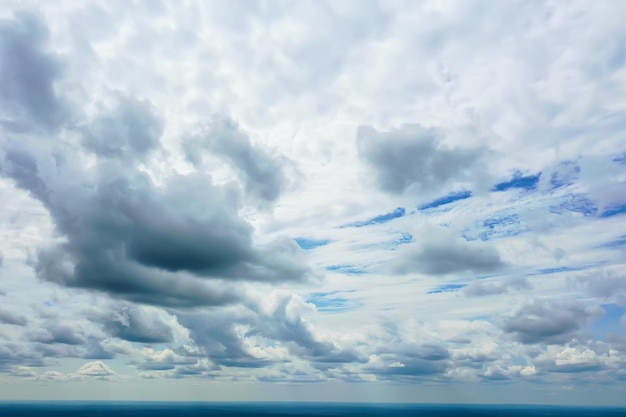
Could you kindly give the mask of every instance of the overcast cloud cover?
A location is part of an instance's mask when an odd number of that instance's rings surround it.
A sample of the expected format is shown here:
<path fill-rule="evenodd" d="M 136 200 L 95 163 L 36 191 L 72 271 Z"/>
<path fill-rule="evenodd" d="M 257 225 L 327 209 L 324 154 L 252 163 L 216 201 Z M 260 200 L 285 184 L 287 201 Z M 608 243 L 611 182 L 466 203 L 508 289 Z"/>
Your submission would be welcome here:
<path fill-rule="evenodd" d="M 0 399 L 305 400 L 626 404 L 626 3 L 622 1 L 254 1 L 59 1 L 2 2 L 0 12 Z"/>

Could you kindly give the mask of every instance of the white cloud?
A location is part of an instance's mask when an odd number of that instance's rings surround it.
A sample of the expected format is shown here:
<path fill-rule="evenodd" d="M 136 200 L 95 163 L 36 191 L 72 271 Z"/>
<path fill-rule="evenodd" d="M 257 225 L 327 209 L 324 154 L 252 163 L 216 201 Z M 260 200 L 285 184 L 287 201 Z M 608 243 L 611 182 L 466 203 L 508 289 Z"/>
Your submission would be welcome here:
<path fill-rule="evenodd" d="M 110 368 L 110 367 L 101 361 L 92 361 L 94 362 L 89 362 L 83 365 L 77 372 L 78 375 L 83 376 L 100 378 L 112 376 L 116 374 Z"/>

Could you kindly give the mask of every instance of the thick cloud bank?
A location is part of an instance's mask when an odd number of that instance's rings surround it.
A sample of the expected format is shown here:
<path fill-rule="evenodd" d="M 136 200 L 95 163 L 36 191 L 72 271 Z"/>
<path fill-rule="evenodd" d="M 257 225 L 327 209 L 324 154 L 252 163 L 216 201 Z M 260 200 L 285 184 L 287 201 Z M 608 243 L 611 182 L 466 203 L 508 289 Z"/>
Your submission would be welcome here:
<path fill-rule="evenodd" d="M 283 241 L 261 249 L 253 246 L 251 226 L 236 214 L 239 207 L 235 188 L 214 185 L 208 175 L 197 173 L 171 176 L 159 186 L 139 168 L 159 148 L 165 123 L 148 102 L 116 94 L 97 103 L 95 115 L 75 124 L 54 115 L 67 114 L 55 89 L 55 82 L 61 75 L 53 64 L 54 58 L 45 50 L 47 38 L 44 23 L 35 16 L 23 14 L 13 20 L 3 22 L 2 35 L 3 59 L 1 69 L 12 81 L 3 94 L 7 109 L 13 108 L 11 123 L 23 122 L 23 128 L 12 129 L 3 140 L 0 172 L 45 205 L 65 242 L 40 250 L 36 264 L 37 275 L 42 279 L 73 287 L 95 289 L 140 302 L 164 305 L 217 305 L 233 302 L 239 297 L 231 285 L 206 282 L 205 278 L 226 282 L 236 280 L 275 282 L 307 280 L 309 268 L 299 261 L 296 244 Z M 277 197 L 282 176 L 279 164 L 261 150 L 252 148 L 241 132 L 226 138 L 222 133 L 217 136 L 214 152 L 226 156 L 241 170 L 246 190 L 270 201 Z M 59 138 L 67 136 L 78 137 L 77 143 L 67 144 Z M 69 116 L 80 118 L 80 111 L 76 108 Z M 271 187 L 263 191 L 257 187 Z"/>

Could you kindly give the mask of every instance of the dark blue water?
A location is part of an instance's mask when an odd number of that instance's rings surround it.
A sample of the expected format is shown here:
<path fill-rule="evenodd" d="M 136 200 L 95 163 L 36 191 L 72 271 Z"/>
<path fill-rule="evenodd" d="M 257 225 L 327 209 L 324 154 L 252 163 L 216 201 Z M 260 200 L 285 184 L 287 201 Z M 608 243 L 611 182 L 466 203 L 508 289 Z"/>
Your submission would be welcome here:
<path fill-rule="evenodd" d="M 532 416 L 603 417 L 626 416 L 626 408 L 592 407 L 523 406 L 469 405 L 379 404 L 261 403 L 159 403 L 131 402 L 118 403 L 104 402 L 32 402 L 18 403 L 0 402 L 0 417 L 153 417 L 157 416 L 188 417 L 210 416 L 215 417 L 250 417 L 255 416 L 266 417 L 372 417 L 376 416 L 399 417 L 417 416 L 422 417 L 481 416 L 517 417 Z"/>

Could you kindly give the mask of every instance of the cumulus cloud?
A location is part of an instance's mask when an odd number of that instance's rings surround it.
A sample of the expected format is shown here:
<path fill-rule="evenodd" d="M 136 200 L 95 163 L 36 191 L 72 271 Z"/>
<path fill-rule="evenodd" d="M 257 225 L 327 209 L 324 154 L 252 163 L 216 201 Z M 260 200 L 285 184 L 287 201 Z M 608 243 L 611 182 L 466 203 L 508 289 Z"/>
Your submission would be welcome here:
<path fill-rule="evenodd" d="M 33 369 L 33 368 L 26 366 L 13 366 L 10 371 L 11 375 L 12 375 L 25 378 L 31 378 L 36 377 L 36 373 Z"/>
<path fill-rule="evenodd" d="M 615 271 L 605 270 L 600 270 L 596 272 L 578 276 L 570 279 L 570 283 L 576 288 L 583 289 L 592 296 L 608 300 L 612 300 L 622 305 L 626 305 L 626 276 Z"/>
<path fill-rule="evenodd" d="M 310 323 L 303 318 L 303 314 L 314 307 L 300 297 L 289 294 L 275 293 L 268 300 L 261 304 L 251 306 L 258 314 L 258 321 L 249 334 L 257 334 L 270 339 L 287 343 L 291 351 L 309 360 L 316 366 L 324 368 L 333 366 L 328 364 L 338 363 L 358 362 L 363 360 L 356 351 L 348 349 L 343 349 L 331 340 L 324 340 L 319 337 Z"/>
<path fill-rule="evenodd" d="M 95 192 L 83 195 L 73 194 L 71 199 L 62 196 L 63 189 L 47 205 L 57 224 L 57 228 L 69 238 L 66 244 L 41 250 L 36 267 L 41 278 L 69 286 L 96 289 L 117 294 L 133 300 L 169 305 L 224 304 L 236 299 L 236 293 L 226 286 L 218 287 L 198 280 L 194 277 L 221 278 L 236 280 L 257 280 L 273 282 L 307 280 L 309 271 L 305 265 L 296 265 L 298 257 L 283 258 L 252 247 L 251 228 L 220 199 L 221 190 L 203 182 L 203 178 L 194 176 L 172 178 L 167 187 L 156 188 L 144 177 L 139 176 L 134 184 L 126 178 L 108 179 L 98 185 Z M 37 176 L 32 180 L 37 189 L 29 188 L 36 195 L 44 194 Z M 31 172 L 22 184 L 31 186 Z M 19 167 L 20 174 L 30 166 L 21 163 Z M 9 160 L 14 167 L 17 162 L 14 158 Z M 82 222 L 75 221 L 80 212 Z M 196 204 L 186 204 L 191 198 Z"/>
<path fill-rule="evenodd" d="M 314 312 L 314 306 L 304 301 L 301 297 L 282 291 L 277 291 L 264 298 L 251 298 L 242 306 L 208 312 L 181 312 L 178 316 L 180 323 L 189 329 L 189 337 L 197 345 L 197 349 L 189 348 L 175 350 L 176 354 L 195 359 L 185 362 L 179 358 L 176 364 L 171 359 L 166 361 L 168 369 L 174 369 L 174 365 L 183 363 L 187 365 L 195 363 L 200 358 L 206 358 L 217 366 L 255 369 L 273 366 L 294 359 L 310 361 L 313 369 L 325 370 L 349 363 L 366 361 L 352 346 L 343 345 L 330 337 L 321 336 L 304 316 Z"/>
<path fill-rule="evenodd" d="M 500 278 L 485 280 L 477 280 L 470 283 L 463 291 L 466 296 L 485 296 L 503 294 L 510 291 L 531 290 L 533 287 L 525 276 L 518 276 L 520 277 Z"/>
<path fill-rule="evenodd" d="M 444 346 L 428 344 L 419 345 L 414 343 L 410 343 L 390 348 L 382 348 L 376 353 L 369 357 L 368 363 L 364 366 L 364 370 L 380 376 L 392 379 L 417 378 L 429 375 L 443 375 L 451 365 L 450 357 L 450 353 Z"/>
<path fill-rule="evenodd" d="M 599 311 L 585 307 L 581 302 L 555 302 L 535 299 L 530 302 L 522 305 L 514 310 L 509 314 L 502 317 L 501 327 L 504 331 L 513 335 L 516 339 L 525 344 L 534 344 L 538 343 L 553 344 L 567 343 L 578 336 L 581 329 L 586 322 L 597 316 Z"/>
<path fill-rule="evenodd" d="M 48 30 L 44 22 L 37 16 L 28 12 L 16 12 L 13 19 L 0 21 L 0 76 L 4 81 L 0 90 L 0 122 L 4 128 L 10 131 L 21 131 L 36 128 L 48 129 L 58 127 L 65 115 L 64 107 L 54 91 L 54 83 L 61 71 L 61 64 L 57 58 L 46 51 L 46 42 L 48 38 Z"/>
<path fill-rule="evenodd" d="M 104 291 L 131 300 L 154 304 L 185 306 L 226 304 L 238 299 L 237 291 L 227 285 L 214 285 L 201 278 L 277 282 L 308 280 L 310 271 L 301 257 L 276 255 L 270 250 L 278 245 L 284 254 L 285 244 L 274 243 L 260 249 L 253 246 L 251 226 L 238 215 L 238 199 L 233 197 L 236 193 L 229 185 L 219 186 L 212 184 L 210 176 L 200 173 L 170 176 L 159 186 L 136 163 L 159 146 L 164 123 L 147 102 L 115 94 L 92 118 L 78 124 L 76 131 L 84 150 L 96 154 L 95 164 L 84 164 L 79 148 L 36 136 L 33 131 L 20 133 L 25 137 L 19 142 L 3 141 L 0 172 L 43 203 L 66 242 L 40 250 L 35 270 L 40 278 L 68 286 Z M 215 153 L 226 155 L 243 174 L 251 192 L 270 200 L 277 198 L 282 178 L 278 165 L 266 153 L 251 146 L 246 136 L 234 131 L 232 137 L 217 134 Z M 11 71 L 16 85 L 31 85 L 30 76 L 37 77 L 38 90 L 10 94 L 5 96 L 28 110 L 25 115 L 37 123 L 42 116 L 61 112 L 61 106 L 54 89 L 55 77 L 13 69 L 13 60 L 2 61 L 3 71 Z M 26 49 L 33 49 L 41 60 L 48 56 L 38 45 L 46 37 L 33 35 L 20 38 Z M 40 102 L 21 96 L 38 92 L 47 98 L 45 111 L 38 108 Z M 44 23 L 32 16 L 26 19 L 33 28 L 45 27 Z M 17 32 L 5 31 L 11 42 Z M 297 245 L 292 241 L 290 252 L 297 251 Z M 47 135 L 55 135 L 48 124 Z M 10 25 L 27 24 L 17 20 Z"/>
<path fill-rule="evenodd" d="M 11 312 L 4 309 L 0 309 L 0 323 L 10 324 L 20 326 L 24 326 L 28 323 L 28 319 L 24 316 L 17 314 Z"/>
<path fill-rule="evenodd" d="M 249 137 L 241 130 L 233 120 L 215 117 L 212 122 L 195 132 L 193 136 L 185 142 L 185 152 L 188 160 L 197 165 L 201 162 L 205 150 L 209 150 L 214 154 L 227 160 L 234 168 L 240 177 L 247 192 L 254 197 L 266 202 L 273 202 L 277 200 L 286 184 L 286 177 L 283 167 L 286 161 L 283 157 L 282 161 L 265 150 L 251 144 Z"/>
<path fill-rule="evenodd" d="M 538 372 L 534 366 L 508 365 L 493 364 L 495 365 L 489 365 L 482 375 L 485 379 L 492 380 L 509 380 L 518 377 L 530 377 L 534 376 Z"/>
<path fill-rule="evenodd" d="M 119 376 L 107 365 L 101 361 L 95 361 L 91 362 L 88 362 L 81 366 L 76 372 L 65 374 L 55 370 L 51 370 L 40 373 L 37 373 L 28 368 L 19 370 L 20 374 L 19 376 L 33 379 L 40 382 L 51 382 L 74 381 L 82 381 L 90 379 L 107 380 L 117 379 Z"/>
<path fill-rule="evenodd" d="M 623 349 L 618 349 L 604 341 L 590 340 L 562 345 L 552 345 L 534 355 L 533 359 L 538 371 L 547 374 L 556 374 L 562 377 L 566 374 L 572 374 L 576 378 L 593 381 L 599 373 L 618 377 L 626 359 Z"/>
<path fill-rule="evenodd" d="M 149 151 L 158 147 L 163 128 L 163 121 L 157 114 L 149 102 L 136 99 L 117 93 L 110 99 L 100 104 L 98 114 L 90 120 L 83 123 L 79 128 L 82 134 L 82 143 L 85 149 L 105 158 L 136 159 L 143 159 Z"/>
<path fill-rule="evenodd" d="M 497 271 L 503 269 L 506 265 L 495 248 L 475 243 L 463 242 L 447 242 L 435 240 L 422 243 L 424 244 L 408 248 L 401 254 L 402 258 L 393 265 L 395 272 L 404 274 L 418 272 L 435 275 L 463 272 L 482 273 Z"/>
<path fill-rule="evenodd" d="M 40 352 L 25 344 L 20 341 L 4 341 L 0 345 L 0 371 L 10 370 L 14 366 L 41 366 L 44 362 L 44 355 Z"/>
<path fill-rule="evenodd" d="M 39 374 L 35 377 L 37 381 L 46 382 L 54 382 L 65 381 L 69 379 L 69 376 L 60 372 L 56 371 L 46 371 L 45 373 Z"/>
<path fill-rule="evenodd" d="M 419 125 L 408 125 L 398 129 L 380 132 L 369 126 L 360 126 L 357 133 L 357 144 L 359 155 L 374 171 L 381 189 L 390 193 L 399 194 L 408 191 L 416 193 L 440 190 L 454 181 L 471 182 L 473 178 L 473 172 L 480 168 L 479 162 L 486 150 L 479 148 L 449 148 L 444 143 L 445 133 L 435 128 L 426 128 Z"/>
<path fill-rule="evenodd" d="M 174 338 L 173 331 L 169 323 L 165 322 L 159 313 L 155 308 L 127 304 L 123 304 L 116 307 L 102 318 L 104 330 L 110 335 L 127 341 L 143 343 L 165 343 L 172 342 Z"/>
<path fill-rule="evenodd" d="M 72 327 L 66 324 L 61 323 L 59 324 L 52 324 L 47 328 L 42 328 L 31 333 L 31 340 L 39 343 L 50 344 L 81 345 L 86 342 L 86 340 L 79 330 Z"/>
<path fill-rule="evenodd" d="M 165 371 L 172 370 L 181 366 L 190 366 L 197 365 L 200 360 L 196 357 L 190 357 L 186 355 L 182 355 L 170 349 L 165 349 L 160 351 L 142 350 L 138 355 L 140 359 L 134 363 L 140 371 Z"/>
<path fill-rule="evenodd" d="M 179 318 L 180 322 L 189 330 L 190 336 L 202 350 L 202 354 L 218 365 L 237 367 L 252 368 L 270 365 L 272 362 L 256 356 L 247 349 L 244 343 L 243 335 L 237 330 L 242 326 L 253 326 L 257 321 L 255 315 L 246 309 L 237 308 L 205 313 L 180 313 Z"/>
<path fill-rule="evenodd" d="M 115 375 L 115 372 L 112 371 L 109 366 L 101 361 L 94 361 L 83 364 L 77 372 L 77 374 L 81 376 L 85 376 L 95 378 L 102 378 Z"/>

